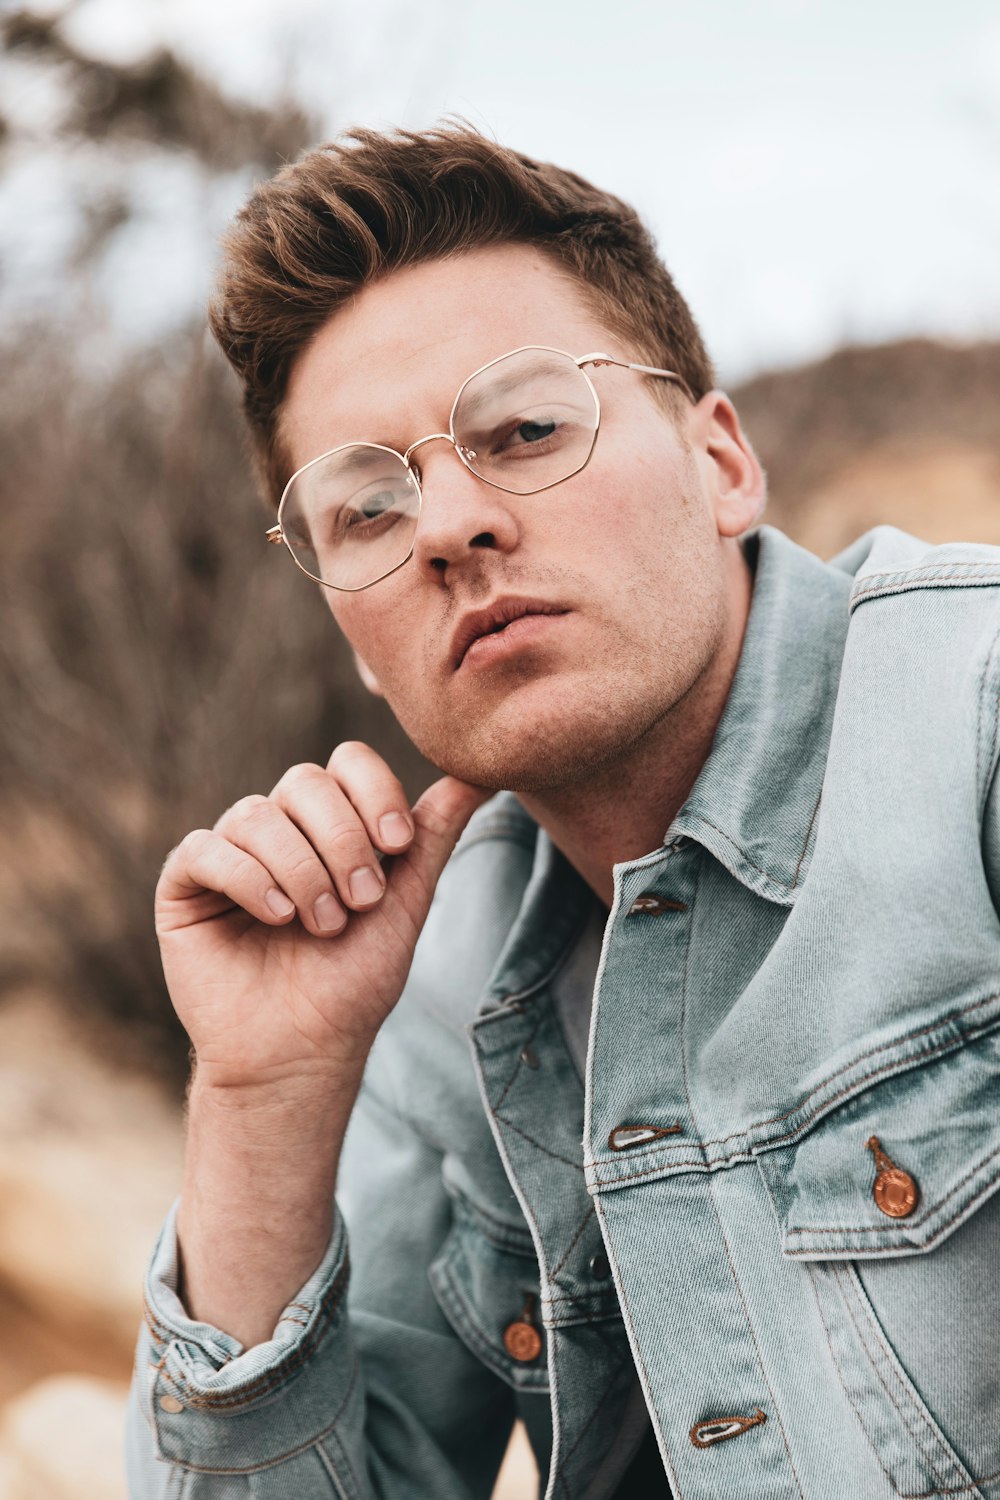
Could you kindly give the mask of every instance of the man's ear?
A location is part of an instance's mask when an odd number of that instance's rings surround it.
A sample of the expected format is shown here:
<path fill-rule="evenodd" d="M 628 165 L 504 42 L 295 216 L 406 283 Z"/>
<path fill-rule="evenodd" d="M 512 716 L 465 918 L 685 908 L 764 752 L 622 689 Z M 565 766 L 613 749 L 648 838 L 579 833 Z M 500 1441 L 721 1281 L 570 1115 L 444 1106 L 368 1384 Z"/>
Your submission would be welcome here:
<path fill-rule="evenodd" d="M 375 696 L 384 698 L 384 693 L 377 678 L 371 669 L 355 649 L 353 655 L 357 672 L 364 686 Z"/>
<path fill-rule="evenodd" d="M 711 465 L 711 484 L 713 507 L 720 536 L 740 536 L 759 519 L 766 503 L 766 478 L 754 451 L 741 426 L 738 414 L 729 399 L 721 391 L 711 391 L 699 403 L 693 414 L 695 432 Z"/>

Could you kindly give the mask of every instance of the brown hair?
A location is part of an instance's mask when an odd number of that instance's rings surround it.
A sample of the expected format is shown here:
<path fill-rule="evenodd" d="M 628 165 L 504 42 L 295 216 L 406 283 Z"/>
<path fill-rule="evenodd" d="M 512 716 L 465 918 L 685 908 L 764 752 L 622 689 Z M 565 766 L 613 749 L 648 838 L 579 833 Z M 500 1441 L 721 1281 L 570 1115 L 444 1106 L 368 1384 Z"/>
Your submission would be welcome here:
<path fill-rule="evenodd" d="M 462 123 L 421 132 L 354 130 L 338 141 L 312 150 L 256 189 L 225 237 L 220 277 L 210 313 L 212 331 L 239 376 L 256 456 L 267 495 L 275 505 L 289 473 L 278 435 L 280 411 L 292 363 L 316 331 L 357 290 L 394 269 L 486 246 L 514 242 L 537 246 L 578 282 L 607 328 L 628 338 L 644 361 L 678 371 L 698 398 L 714 385 L 713 370 L 699 330 L 634 209 L 573 173 L 503 147 Z"/>

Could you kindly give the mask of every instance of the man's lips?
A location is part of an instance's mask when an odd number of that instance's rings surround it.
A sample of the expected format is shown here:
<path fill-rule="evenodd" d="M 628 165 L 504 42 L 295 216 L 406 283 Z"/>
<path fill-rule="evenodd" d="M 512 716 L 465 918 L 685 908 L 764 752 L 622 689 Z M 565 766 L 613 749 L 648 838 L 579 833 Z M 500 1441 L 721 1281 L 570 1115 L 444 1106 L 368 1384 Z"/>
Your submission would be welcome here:
<path fill-rule="evenodd" d="M 470 648 L 482 638 L 501 633 L 515 621 L 528 617 L 555 616 L 567 613 L 565 608 L 543 600 L 524 598 L 505 597 L 496 600 L 486 608 L 468 613 L 461 618 L 452 638 L 450 658 L 452 669 L 457 670 L 462 664 Z"/>

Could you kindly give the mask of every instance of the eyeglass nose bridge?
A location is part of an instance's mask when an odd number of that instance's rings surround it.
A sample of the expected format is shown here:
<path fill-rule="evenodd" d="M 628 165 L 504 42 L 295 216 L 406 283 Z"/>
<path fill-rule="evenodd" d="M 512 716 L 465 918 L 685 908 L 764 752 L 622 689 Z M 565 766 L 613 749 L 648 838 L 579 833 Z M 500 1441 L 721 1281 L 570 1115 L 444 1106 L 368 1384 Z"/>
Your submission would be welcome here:
<path fill-rule="evenodd" d="M 423 437 L 410 446 L 402 455 L 405 463 L 410 467 L 410 456 L 419 448 L 427 443 L 440 440 L 451 444 L 462 461 L 468 467 L 477 456 L 475 451 L 458 442 L 456 438 L 450 433 L 437 433 Z"/>

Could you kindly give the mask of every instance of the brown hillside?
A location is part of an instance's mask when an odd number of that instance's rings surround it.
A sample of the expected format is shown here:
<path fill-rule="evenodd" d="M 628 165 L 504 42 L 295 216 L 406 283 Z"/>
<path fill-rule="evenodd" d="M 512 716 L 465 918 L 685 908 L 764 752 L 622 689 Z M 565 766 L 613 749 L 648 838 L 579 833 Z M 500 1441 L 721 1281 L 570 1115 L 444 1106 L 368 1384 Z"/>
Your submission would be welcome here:
<path fill-rule="evenodd" d="M 829 556 L 875 524 L 890 523 L 934 541 L 969 540 L 1000 543 L 1000 341 L 961 346 L 917 338 L 881 347 L 844 349 L 806 367 L 759 376 L 732 392 L 745 426 L 768 473 L 770 496 L 766 519 L 822 555 Z"/>

